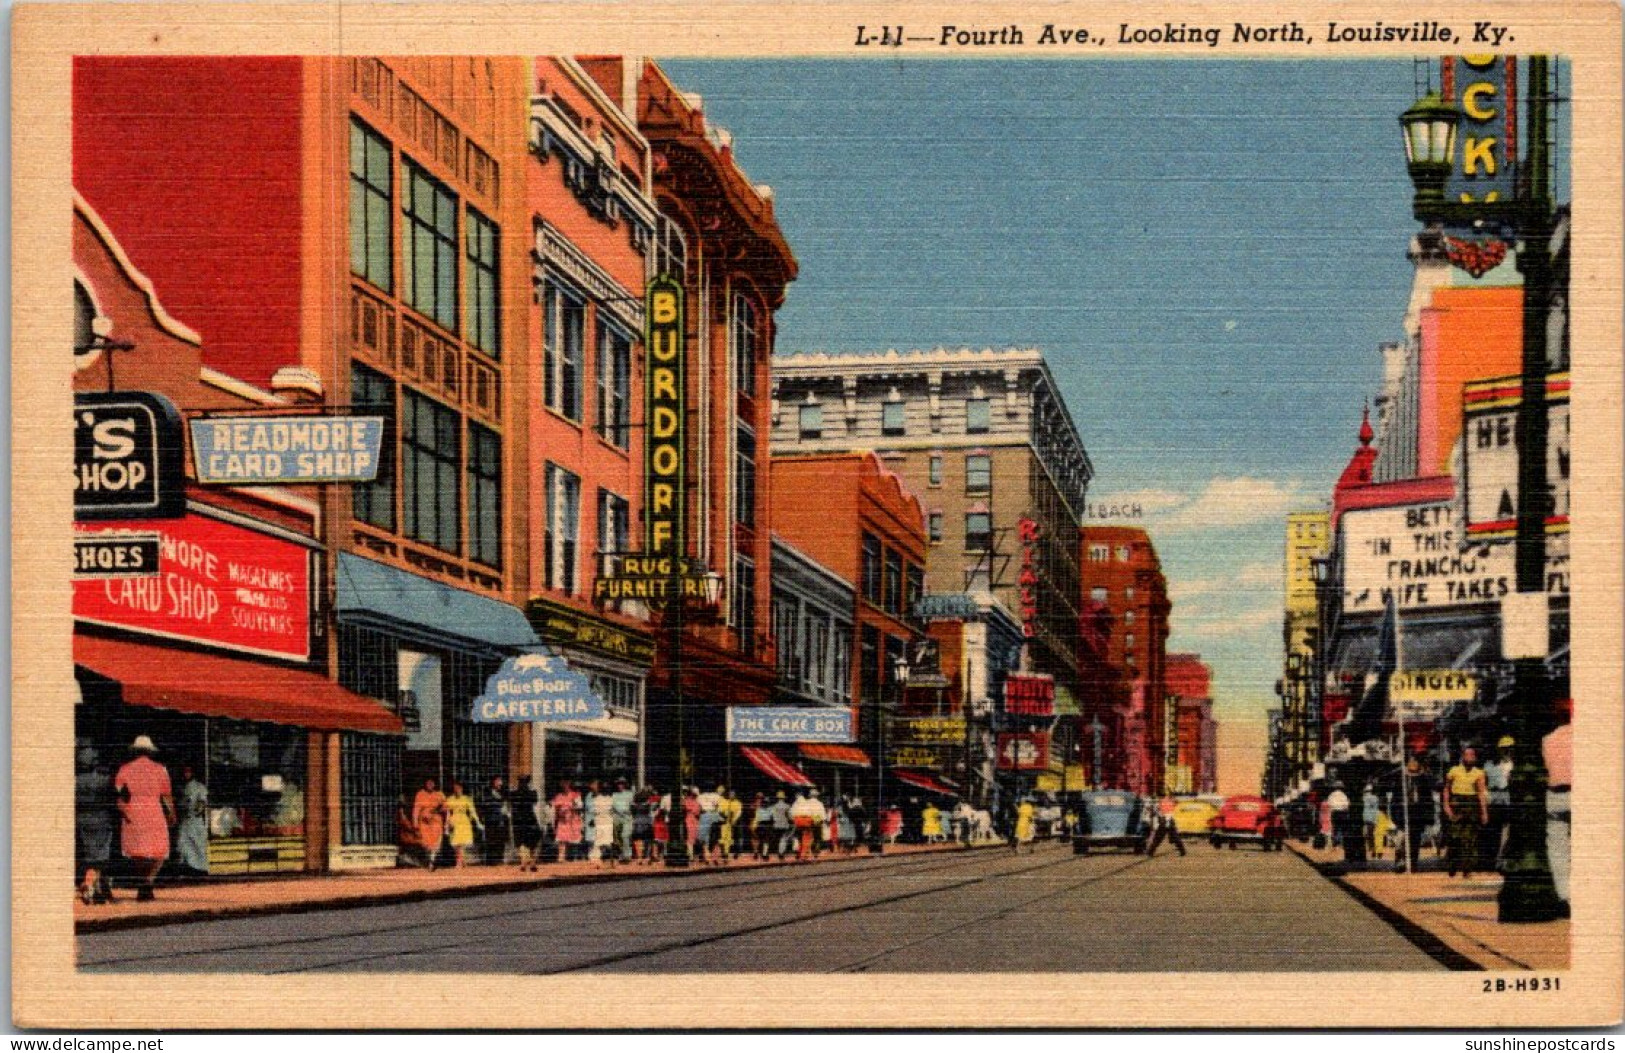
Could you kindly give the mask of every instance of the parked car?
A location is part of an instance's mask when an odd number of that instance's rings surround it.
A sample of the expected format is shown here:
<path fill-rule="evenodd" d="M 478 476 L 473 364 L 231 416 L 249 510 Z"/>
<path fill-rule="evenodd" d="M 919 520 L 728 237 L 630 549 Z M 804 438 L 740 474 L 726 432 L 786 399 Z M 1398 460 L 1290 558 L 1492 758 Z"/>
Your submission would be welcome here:
<path fill-rule="evenodd" d="M 1264 851 L 1283 850 L 1285 831 L 1281 817 L 1271 802 L 1259 796 L 1241 795 L 1228 798 L 1219 812 L 1211 821 L 1209 832 L 1210 842 L 1215 849 L 1228 845 L 1232 850 L 1242 843 L 1258 844 Z"/>
<path fill-rule="evenodd" d="M 1106 790 L 1080 794 L 1079 829 L 1074 832 L 1072 843 L 1075 854 L 1087 854 L 1091 849 L 1109 847 L 1129 848 L 1136 853 L 1144 852 L 1149 825 L 1150 810 L 1155 804 L 1128 791 Z"/>
<path fill-rule="evenodd" d="M 1176 803 L 1173 814 L 1174 825 L 1181 835 L 1204 835 L 1209 832 L 1211 820 L 1221 812 L 1221 805 L 1208 799 L 1198 797 L 1182 799 Z"/>

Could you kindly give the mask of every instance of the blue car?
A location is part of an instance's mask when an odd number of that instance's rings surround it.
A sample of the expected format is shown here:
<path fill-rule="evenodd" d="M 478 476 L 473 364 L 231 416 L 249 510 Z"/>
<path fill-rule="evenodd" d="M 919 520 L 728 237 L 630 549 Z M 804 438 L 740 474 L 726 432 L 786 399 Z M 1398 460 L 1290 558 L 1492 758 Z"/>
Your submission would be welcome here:
<path fill-rule="evenodd" d="M 1127 848 L 1138 854 L 1145 850 L 1150 818 L 1148 801 L 1128 791 L 1104 790 L 1087 792 L 1081 795 L 1079 813 L 1079 827 L 1073 834 L 1073 849 L 1076 854 L 1087 854 L 1091 849 L 1108 847 Z"/>

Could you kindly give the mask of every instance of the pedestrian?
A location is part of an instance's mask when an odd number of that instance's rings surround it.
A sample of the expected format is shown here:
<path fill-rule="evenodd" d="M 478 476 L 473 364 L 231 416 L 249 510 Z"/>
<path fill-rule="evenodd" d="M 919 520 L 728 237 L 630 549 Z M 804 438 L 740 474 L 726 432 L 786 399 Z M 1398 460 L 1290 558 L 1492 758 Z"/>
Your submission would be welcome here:
<path fill-rule="evenodd" d="M 681 806 L 684 840 L 687 847 L 687 855 L 691 862 L 700 857 L 700 817 L 703 810 L 699 800 L 699 794 L 697 786 L 691 786 L 685 789 L 681 801 Z"/>
<path fill-rule="evenodd" d="M 558 862 L 577 860 L 583 836 L 583 800 L 570 780 L 564 780 L 558 793 L 551 799 L 554 839 L 558 847 Z"/>
<path fill-rule="evenodd" d="M 1396 860 L 1396 868 L 1410 867 L 1412 871 L 1419 870 L 1421 861 L 1421 845 L 1426 832 L 1436 819 L 1432 776 L 1420 757 L 1412 757 L 1406 764 L 1403 796 L 1397 818 L 1404 828 L 1403 840 L 1405 847 L 1405 860 Z"/>
<path fill-rule="evenodd" d="M 1514 738 L 1508 734 L 1497 741 L 1497 757 L 1484 765 L 1485 780 L 1489 798 L 1488 817 L 1480 841 L 1479 868 L 1488 871 L 1497 870 L 1511 811 L 1510 779 L 1513 767 Z"/>
<path fill-rule="evenodd" d="M 176 852 L 180 866 L 188 876 L 206 875 L 209 871 L 208 850 L 208 796 L 206 786 L 196 777 L 195 770 L 189 765 L 183 765 L 180 791 L 177 798 L 178 823 L 176 833 Z"/>
<path fill-rule="evenodd" d="M 138 883 L 137 900 L 144 901 L 154 900 L 156 877 L 170 852 L 170 829 L 177 823 L 169 772 L 153 758 L 158 751 L 152 739 L 145 734 L 136 736 L 131 748 L 134 756 L 118 770 L 113 781 L 121 819 L 121 851 Z"/>
<path fill-rule="evenodd" d="M 1154 830 L 1146 852 L 1147 858 L 1154 857 L 1156 850 L 1165 839 L 1170 841 L 1182 857 L 1187 854 L 1182 838 L 1174 819 L 1177 802 L 1173 793 L 1167 793 L 1158 801 L 1154 822 Z"/>
<path fill-rule="evenodd" d="M 903 827 L 903 814 L 901 809 L 896 803 L 886 807 L 880 818 L 880 834 L 887 845 L 895 846 L 902 833 Z"/>
<path fill-rule="evenodd" d="M 1381 812 L 1381 802 L 1373 782 L 1367 782 L 1364 787 L 1361 800 L 1363 837 L 1368 853 L 1377 858 L 1381 858 L 1381 847 L 1377 838 L 1377 826 Z"/>
<path fill-rule="evenodd" d="M 1558 715 L 1562 723 L 1543 738 L 1541 745 L 1548 781 L 1546 796 L 1546 832 L 1547 852 L 1555 893 L 1562 903 L 1562 915 L 1567 918 L 1570 913 L 1570 862 L 1572 814 L 1571 805 L 1573 750 L 1572 700 L 1566 699 L 1558 704 Z"/>
<path fill-rule="evenodd" d="M 505 862 L 512 826 L 512 816 L 509 797 L 504 778 L 499 775 L 493 777 L 487 787 L 483 789 L 476 803 L 479 821 L 483 830 L 482 841 L 484 861 L 487 865 L 499 865 Z"/>
<path fill-rule="evenodd" d="M 520 871 L 536 871 L 542 831 L 537 811 L 538 795 L 532 784 L 532 775 L 520 775 L 509 799 L 513 838 Z"/>
<path fill-rule="evenodd" d="M 769 842 L 772 826 L 772 808 L 765 795 L 760 792 L 754 795 L 750 810 L 751 855 L 756 859 L 766 859 L 769 854 Z"/>
<path fill-rule="evenodd" d="M 615 800 L 612 793 L 603 792 L 604 788 L 594 781 L 588 788 L 593 791 L 589 796 L 592 838 L 592 852 L 601 870 L 605 867 L 613 868 L 618 860 L 619 851 L 616 840 Z"/>
<path fill-rule="evenodd" d="M 842 799 L 837 804 L 835 811 L 835 829 L 839 850 L 844 855 L 851 855 L 856 851 L 857 828 L 852 818 L 848 800 Z"/>
<path fill-rule="evenodd" d="M 732 863 L 735 852 L 737 827 L 743 814 L 743 804 L 731 790 L 720 789 L 722 799 L 719 805 L 719 813 L 721 817 L 718 827 L 719 862 L 723 865 Z"/>
<path fill-rule="evenodd" d="M 444 800 L 443 806 L 449 835 L 448 839 L 453 852 L 455 867 L 460 869 L 466 867 L 469 849 L 474 845 L 476 829 L 484 831 L 475 802 L 466 792 L 461 781 L 452 780 L 452 792 Z"/>
<path fill-rule="evenodd" d="M 602 792 L 599 781 L 595 779 L 589 781 L 583 795 L 583 804 L 582 809 L 584 829 L 580 850 L 585 859 L 597 859 L 599 855 L 596 837 L 597 798 Z"/>
<path fill-rule="evenodd" d="M 814 812 L 807 794 L 799 789 L 790 807 L 790 816 L 795 832 L 795 858 L 799 861 L 803 861 L 809 856 L 813 834 Z"/>
<path fill-rule="evenodd" d="M 653 852 L 651 842 L 654 836 L 654 812 L 659 801 L 652 788 L 646 787 L 634 796 L 632 803 L 631 843 L 632 857 L 636 862 L 646 865 L 653 860 Z"/>
<path fill-rule="evenodd" d="M 1351 802 L 1341 783 L 1336 781 L 1327 797 L 1325 803 L 1327 814 L 1327 821 L 1333 848 L 1344 847 L 1346 852 L 1346 841 L 1347 821 Z"/>
<path fill-rule="evenodd" d="M 1019 855 L 1025 845 L 1026 851 L 1031 852 L 1036 833 L 1036 807 L 1030 798 L 1023 798 L 1017 807 L 1013 831 L 1013 849 Z"/>
<path fill-rule="evenodd" d="M 432 872 L 438 863 L 445 831 L 446 809 L 446 795 L 438 789 L 437 781 L 433 778 L 426 778 L 413 803 L 413 817 L 418 839 L 427 859 L 427 868 Z"/>
<path fill-rule="evenodd" d="M 75 784 L 75 839 L 80 873 L 79 897 L 86 904 L 102 904 L 111 900 L 110 868 L 114 833 L 117 826 L 118 810 L 111 773 L 96 749 L 87 745 L 78 751 Z"/>
<path fill-rule="evenodd" d="M 396 822 L 397 844 L 397 866 L 410 867 L 423 867 L 429 865 L 423 848 L 414 816 L 412 801 L 406 794 L 401 794 L 397 799 Z"/>
<path fill-rule="evenodd" d="M 1445 817 L 1449 825 L 1449 872 L 1453 877 L 1459 869 L 1462 877 L 1470 877 L 1474 865 L 1478 862 L 1480 833 L 1488 818 L 1489 797 L 1485 772 L 1478 766 L 1476 750 L 1470 746 L 1463 748 L 1460 763 L 1449 770 L 1446 776 L 1443 801 Z"/>
<path fill-rule="evenodd" d="M 713 866 L 716 862 L 717 828 L 721 820 L 720 806 L 722 799 L 723 787 L 718 787 L 716 791 L 701 793 L 696 796 L 699 812 L 697 826 L 698 861 Z"/>
<path fill-rule="evenodd" d="M 771 813 L 773 835 L 776 841 L 777 856 L 780 861 L 784 860 L 790 849 L 793 837 L 793 824 L 790 805 L 786 802 L 786 794 L 782 791 L 777 791 Z"/>
<path fill-rule="evenodd" d="M 854 846 L 860 841 L 867 841 L 870 833 L 869 824 L 871 820 L 868 815 L 862 799 L 856 794 L 850 794 L 846 802 L 846 812 L 853 825 L 855 831 Z"/>
<path fill-rule="evenodd" d="M 652 817 L 651 862 L 663 859 L 670 839 L 671 824 L 670 819 L 670 795 L 658 795 L 651 787 L 649 793 L 654 797 L 654 806 Z"/>
<path fill-rule="evenodd" d="M 922 839 L 927 843 L 937 843 L 943 839 L 943 831 L 941 813 L 933 801 L 927 801 L 922 809 L 921 818 Z"/>
<path fill-rule="evenodd" d="M 632 841 L 634 794 L 625 779 L 616 779 L 614 792 L 610 797 L 614 845 L 620 862 L 630 862 L 633 857 Z"/>

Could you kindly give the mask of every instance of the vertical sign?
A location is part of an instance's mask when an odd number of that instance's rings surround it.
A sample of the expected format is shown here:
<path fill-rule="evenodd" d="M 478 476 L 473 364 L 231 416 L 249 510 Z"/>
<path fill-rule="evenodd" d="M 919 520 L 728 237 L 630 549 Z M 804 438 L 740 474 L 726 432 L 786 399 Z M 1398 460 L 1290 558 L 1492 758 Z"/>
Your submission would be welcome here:
<path fill-rule="evenodd" d="M 1018 520 L 1018 530 L 1021 547 L 1022 562 L 1018 583 L 1023 636 L 1031 638 L 1037 635 L 1039 608 L 1036 591 L 1040 580 L 1037 569 L 1036 545 L 1041 536 L 1040 526 L 1034 519 L 1023 517 Z"/>
<path fill-rule="evenodd" d="M 1493 55 L 1467 55 L 1442 58 L 1441 83 L 1444 99 L 1459 108 L 1463 116 L 1458 135 L 1458 149 L 1455 165 L 1445 187 L 1446 200 L 1455 203 L 1510 201 L 1514 197 L 1517 153 L 1517 59 Z M 1464 236 L 1477 232 L 1467 228 L 1453 231 Z M 1476 238 L 1464 251 L 1478 244 Z M 1463 266 L 1471 272 L 1479 268 Z"/>
<path fill-rule="evenodd" d="M 666 274 L 650 283 L 647 293 L 646 456 L 646 553 L 651 556 L 681 556 L 684 519 L 685 403 L 685 324 L 682 286 Z"/>

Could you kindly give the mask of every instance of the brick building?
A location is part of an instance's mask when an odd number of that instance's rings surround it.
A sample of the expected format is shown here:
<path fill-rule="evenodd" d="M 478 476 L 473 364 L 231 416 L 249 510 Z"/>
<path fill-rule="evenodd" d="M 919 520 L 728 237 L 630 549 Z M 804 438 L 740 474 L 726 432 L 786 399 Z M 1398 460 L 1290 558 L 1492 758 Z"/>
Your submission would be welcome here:
<path fill-rule="evenodd" d="M 1167 752 L 1170 763 L 1166 784 L 1175 792 L 1187 794 L 1212 793 L 1216 787 L 1216 741 L 1217 725 L 1212 712 L 1211 670 L 1197 654 L 1175 653 L 1167 655 L 1166 672 L 1169 700 L 1174 709 L 1175 741 Z"/>

